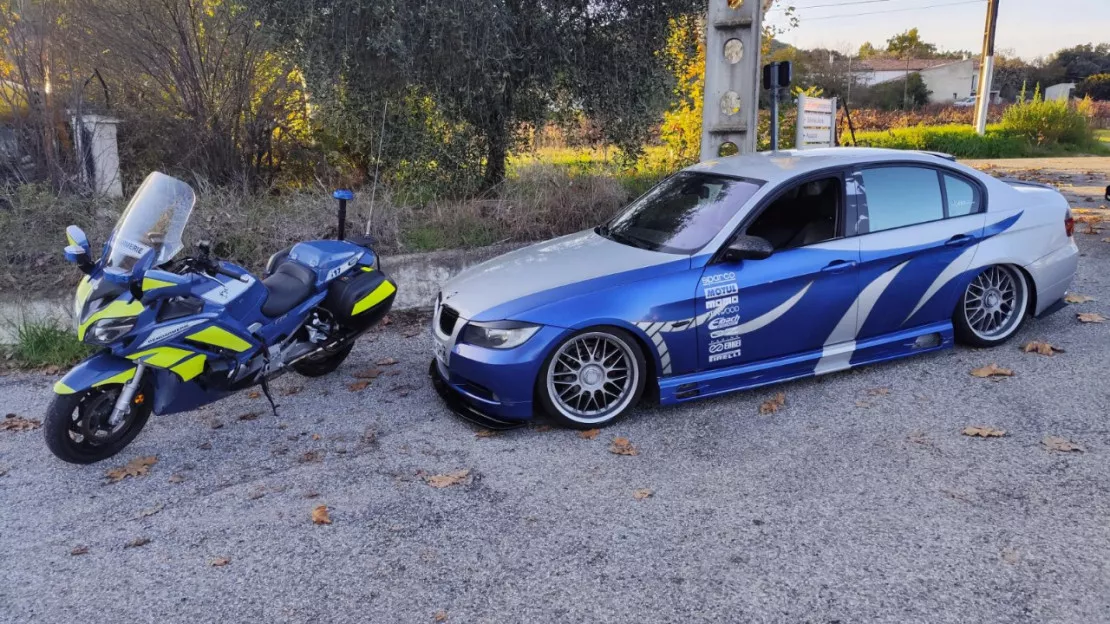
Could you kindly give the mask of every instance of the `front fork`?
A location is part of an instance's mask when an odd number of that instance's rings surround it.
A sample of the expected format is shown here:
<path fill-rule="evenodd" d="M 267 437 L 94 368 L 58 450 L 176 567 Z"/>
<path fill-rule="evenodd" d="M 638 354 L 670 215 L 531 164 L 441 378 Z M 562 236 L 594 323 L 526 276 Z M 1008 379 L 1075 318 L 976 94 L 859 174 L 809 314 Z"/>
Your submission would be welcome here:
<path fill-rule="evenodd" d="M 112 412 L 109 418 L 109 426 L 114 427 L 120 423 L 130 408 L 130 404 L 141 384 L 142 378 L 147 367 L 144 363 L 139 363 L 136 368 L 135 374 L 129 381 L 124 384 L 116 401 Z"/>

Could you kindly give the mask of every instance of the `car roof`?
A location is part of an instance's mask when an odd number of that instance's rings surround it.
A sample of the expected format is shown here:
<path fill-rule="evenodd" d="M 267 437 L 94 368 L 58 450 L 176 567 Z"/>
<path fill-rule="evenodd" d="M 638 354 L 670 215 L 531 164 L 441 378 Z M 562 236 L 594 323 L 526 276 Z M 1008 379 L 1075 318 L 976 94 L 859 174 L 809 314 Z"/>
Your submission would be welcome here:
<path fill-rule="evenodd" d="M 687 168 L 686 171 L 708 172 L 776 183 L 815 171 L 826 168 L 887 161 L 894 162 L 920 162 L 930 164 L 939 164 L 949 162 L 944 156 L 933 153 L 879 148 L 851 147 L 836 147 L 800 150 L 794 149 L 775 152 L 758 152 L 714 159 L 702 162 Z"/>

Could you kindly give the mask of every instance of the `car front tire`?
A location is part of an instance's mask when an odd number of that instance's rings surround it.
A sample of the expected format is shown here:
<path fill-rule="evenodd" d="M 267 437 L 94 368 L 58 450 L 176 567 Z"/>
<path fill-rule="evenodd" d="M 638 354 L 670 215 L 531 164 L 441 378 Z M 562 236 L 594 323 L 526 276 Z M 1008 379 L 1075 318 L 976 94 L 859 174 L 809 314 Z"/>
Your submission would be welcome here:
<path fill-rule="evenodd" d="M 647 367 L 644 353 L 633 336 L 626 331 L 610 326 L 579 331 L 562 341 L 545 360 L 536 383 L 536 393 L 543 409 L 556 423 L 570 428 L 587 429 L 602 427 L 611 424 L 632 409 L 640 401 L 646 382 Z"/>
<path fill-rule="evenodd" d="M 1009 340 L 1020 328 L 1024 322 L 1030 302 L 1030 284 L 1021 270 L 1011 265 L 993 265 L 985 268 L 973 278 L 965 289 L 953 314 L 953 325 L 956 338 L 962 343 L 981 348 L 997 346 Z"/>

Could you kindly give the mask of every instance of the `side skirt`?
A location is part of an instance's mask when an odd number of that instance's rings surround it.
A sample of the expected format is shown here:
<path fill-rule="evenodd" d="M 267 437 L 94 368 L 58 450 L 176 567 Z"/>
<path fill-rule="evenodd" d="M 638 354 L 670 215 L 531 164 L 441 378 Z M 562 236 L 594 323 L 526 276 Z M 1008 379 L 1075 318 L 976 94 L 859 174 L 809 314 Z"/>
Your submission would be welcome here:
<path fill-rule="evenodd" d="M 671 377 L 661 378 L 659 382 L 661 404 L 671 404 L 808 377 L 953 347 L 953 329 L 950 320 L 856 342 L 848 342 L 829 346 L 822 349 L 728 368 L 718 369 Z"/>

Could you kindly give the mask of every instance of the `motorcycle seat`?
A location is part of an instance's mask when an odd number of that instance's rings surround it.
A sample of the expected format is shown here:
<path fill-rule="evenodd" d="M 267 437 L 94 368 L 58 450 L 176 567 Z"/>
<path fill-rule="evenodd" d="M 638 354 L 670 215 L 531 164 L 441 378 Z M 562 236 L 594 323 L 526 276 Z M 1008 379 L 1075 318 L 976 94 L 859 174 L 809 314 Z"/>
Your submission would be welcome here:
<path fill-rule="evenodd" d="M 294 261 L 285 260 L 276 267 L 271 275 L 263 279 L 262 283 L 267 288 L 267 297 L 260 310 L 267 316 L 272 318 L 279 317 L 307 299 L 313 293 L 316 276 L 314 271 Z"/>

